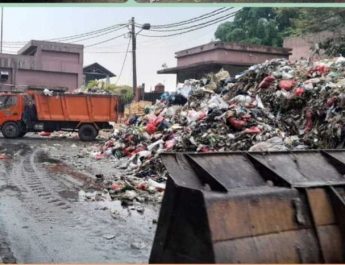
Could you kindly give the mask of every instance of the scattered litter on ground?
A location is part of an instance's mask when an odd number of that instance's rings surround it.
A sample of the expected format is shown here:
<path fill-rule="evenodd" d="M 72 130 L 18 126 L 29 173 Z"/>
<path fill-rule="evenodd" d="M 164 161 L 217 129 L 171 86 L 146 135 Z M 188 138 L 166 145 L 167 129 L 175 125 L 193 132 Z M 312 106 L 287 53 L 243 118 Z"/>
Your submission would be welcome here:
<path fill-rule="evenodd" d="M 142 249 L 147 247 L 147 244 L 145 242 L 138 240 L 135 241 L 131 243 L 131 248 L 134 249 L 138 249 L 136 250 Z"/>
<path fill-rule="evenodd" d="M 104 235 L 103 237 L 108 240 L 114 239 L 116 236 L 117 235 L 107 234 L 109 235 Z"/>
<path fill-rule="evenodd" d="M 2 154 L 4 153 L 0 154 L 0 160 L 4 160 L 9 159 L 9 156 L 6 154 Z"/>

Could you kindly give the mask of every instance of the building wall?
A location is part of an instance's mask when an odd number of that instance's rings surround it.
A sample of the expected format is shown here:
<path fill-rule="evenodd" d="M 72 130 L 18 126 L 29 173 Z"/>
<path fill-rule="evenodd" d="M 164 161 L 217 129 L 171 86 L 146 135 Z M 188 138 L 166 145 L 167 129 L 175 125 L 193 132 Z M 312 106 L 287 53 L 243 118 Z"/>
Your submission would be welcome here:
<path fill-rule="evenodd" d="M 50 44 L 49 42 L 33 41 L 29 43 L 33 46 L 28 45 L 22 49 L 22 54 L 15 55 L 7 54 L 0 54 L 0 71 L 9 71 L 9 76 L 7 81 L 0 80 L 0 88 L 3 90 L 11 88 L 14 89 L 22 89 L 28 86 L 32 86 L 52 88 L 57 87 L 64 87 L 73 90 L 79 88 L 83 83 L 83 46 L 79 45 L 75 45 L 55 43 Z M 32 46 L 37 48 L 36 52 L 32 55 L 23 55 L 26 51 L 25 49 L 31 48 Z"/>
<path fill-rule="evenodd" d="M 17 87 L 30 86 L 38 86 L 57 88 L 62 87 L 67 87 L 72 88 L 78 86 L 78 78 L 77 74 L 70 73 L 52 72 L 46 72 L 34 70 L 18 70 L 16 83 Z M 38 84 L 38 79 L 39 81 L 39 85 Z"/>
<path fill-rule="evenodd" d="M 231 76 L 234 76 L 242 72 L 248 68 L 248 66 L 243 66 L 225 65 L 217 64 L 215 65 L 207 65 L 201 66 L 195 69 L 188 69 L 181 71 L 180 70 L 177 74 L 177 82 L 182 83 L 186 80 L 189 79 L 200 79 L 206 76 L 207 74 L 212 73 L 216 73 L 223 69 L 229 72 Z"/>
<path fill-rule="evenodd" d="M 177 52 L 176 54 L 177 62 L 178 67 L 191 65 L 196 64 L 211 62 L 223 64 L 242 65 L 251 65 L 264 62 L 265 60 L 269 60 L 275 58 L 288 58 L 290 51 L 287 49 L 258 45 L 241 44 L 237 43 L 214 42 L 189 49 Z"/>
<path fill-rule="evenodd" d="M 260 53 L 239 51 L 217 50 L 210 50 L 212 51 L 207 51 L 200 53 L 189 55 L 184 57 L 178 58 L 177 63 L 177 67 L 191 65 L 198 63 L 206 63 L 211 61 L 223 64 L 244 65 L 251 65 L 261 63 L 267 60 L 278 58 L 288 58 L 288 54 L 280 54 Z"/>
<path fill-rule="evenodd" d="M 177 74 L 177 81 L 182 82 L 187 79 L 193 78 L 198 79 L 211 72 L 216 73 L 222 68 L 228 71 L 232 76 L 242 72 L 252 65 L 265 62 L 267 60 L 278 58 L 285 58 L 287 60 L 292 50 L 285 48 L 278 48 L 267 46 L 236 43 L 216 42 L 212 42 L 207 44 L 180 51 L 175 53 L 177 60 L 177 66 L 172 68 L 163 69 L 157 72 L 161 74 L 172 73 Z"/>
<path fill-rule="evenodd" d="M 51 61 L 58 60 L 58 61 L 66 63 L 79 64 L 80 60 L 79 59 L 79 54 L 75 53 L 62 52 L 58 51 L 50 51 L 42 50 L 41 55 L 41 59 Z"/>
<path fill-rule="evenodd" d="M 293 62 L 302 58 L 309 59 L 313 61 L 321 59 L 326 58 L 326 55 L 321 52 L 320 54 L 314 54 L 313 50 L 316 44 L 325 40 L 331 37 L 335 34 L 333 33 L 324 31 L 319 33 L 309 34 L 304 36 L 298 37 L 289 37 L 284 39 L 283 47 L 290 48 L 292 49 L 292 53 L 289 58 L 291 62 Z"/>
<path fill-rule="evenodd" d="M 177 81 L 182 82 L 187 79 L 191 78 L 198 79 L 211 72 L 217 72 L 222 68 L 228 71 L 232 76 L 242 72 L 250 66 L 255 64 L 262 63 L 267 60 L 278 58 L 284 58 L 288 59 L 290 50 L 286 49 L 277 48 L 262 46 L 238 44 L 222 44 L 216 48 L 213 46 L 220 43 L 216 43 L 214 44 L 209 44 L 176 53 L 177 61 L 177 67 L 187 67 L 183 70 L 178 71 L 177 76 Z"/>

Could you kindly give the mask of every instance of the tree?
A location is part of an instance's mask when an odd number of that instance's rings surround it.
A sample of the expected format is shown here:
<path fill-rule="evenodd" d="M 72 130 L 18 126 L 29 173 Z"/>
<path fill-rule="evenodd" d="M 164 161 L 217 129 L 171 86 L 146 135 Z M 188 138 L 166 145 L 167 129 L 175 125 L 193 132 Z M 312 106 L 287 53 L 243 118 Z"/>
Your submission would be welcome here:
<path fill-rule="evenodd" d="M 304 8 L 300 10 L 300 14 L 299 18 L 295 20 L 295 24 L 293 29 L 291 29 L 292 34 L 301 35 L 311 33 L 316 33 L 324 31 L 332 32 L 332 36 L 325 39 L 318 44 L 319 48 L 324 51 L 325 54 L 332 57 L 334 56 L 345 55 L 345 31 L 343 30 L 345 23 L 345 9 L 337 8 L 316 8 L 310 9 Z"/>
<path fill-rule="evenodd" d="M 91 80 L 86 86 L 85 90 L 88 91 L 92 89 L 93 90 L 103 90 L 108 92 L 112 94 L 115 94 L 120 96 L 123 103 L 127 103 L 131 101 L 133 97 L 132 87 L 126 85 L 122 85 L 108 84 L 105 82 L 101 80 Z"/>
<path fill-rule="evenodd" d="M 302 8 L 299 11 L 299 15 L 294 21 L 291 33 L 295 35 L 300 35 L 308 33 L 320 32 L 325 30 L 330 31 L 337 31 L 344 26 L 345 20 L 345 8 Z"/>
<path fill-rule="evenodd" d="M 230 42 L 235 42 L 266 45 L 277 47 L 282 47 L 284 37 L 291 36 L 299 36 L 309 33 L 320 32 L 326 30 L 335 32 L 339 35 L 344 35 L 343 28 L 345 24 L 345 9 L 335 8 L 260 8 L 243 8 L 236 14 L 232 22 L 226 22 L 219 25 L 215 33 L 215 37 L 221 41 Z M 327 42 L 329 45 L 335 44 L 331 42 Z M 342 37 L 337 39 L 341 41 Z"/>
<path fill-rule="evenodd" d="M 278 47 L 282 46 L 283 40 L 283 31 L 291 24 L 285 12 L 278 13 L 275 8 L 242 8 L 235 16 L 234 21 L 220 24 L 215 33 L 215 37 L 221 41 L 230 42 L 235 42 L 273 46 Z"/>

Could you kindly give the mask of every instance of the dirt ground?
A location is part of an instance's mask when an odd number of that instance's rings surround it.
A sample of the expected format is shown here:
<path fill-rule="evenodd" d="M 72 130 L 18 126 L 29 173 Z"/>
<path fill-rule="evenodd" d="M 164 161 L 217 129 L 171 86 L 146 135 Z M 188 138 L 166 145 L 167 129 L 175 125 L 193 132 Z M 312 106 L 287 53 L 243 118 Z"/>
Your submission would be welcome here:
<path fill-rule="evenodd" d="M 29 135 L 22 139 L 11 140 L 0 138 L 0 234 L 0 261 L 11 263 L 114 263 L 122 262 L 147 263 L 154 235 L 159 209 L 159 205 L 149 204 L 142 204 L 145 212 L 139 212 L 132 208 L 123 208 L 119 201 L 81 201 L 78 196 L 79 190 L 95 190 L 103 188 L 96 181 L 95 174 L 104 174 L 107 178 L 118 173 L 114 166 L 116 162 L 108 159 L 104 160 L 96 160 L 90 157 L 89 152 L 97 143 L 83 143 L 74 139 L 47 139 L 37 136 Z"/>

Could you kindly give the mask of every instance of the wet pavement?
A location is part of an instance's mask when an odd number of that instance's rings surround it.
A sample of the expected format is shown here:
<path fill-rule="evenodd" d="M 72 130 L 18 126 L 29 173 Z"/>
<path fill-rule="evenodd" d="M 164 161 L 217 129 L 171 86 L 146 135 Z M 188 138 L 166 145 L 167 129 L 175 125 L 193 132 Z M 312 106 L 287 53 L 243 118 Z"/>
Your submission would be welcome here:
<path fill-rule="evenodd" d="M 88 149 L 96 143 L 84 143 L 71 139 L 60 139 L 54 140 L 31 136 L 17 140 L 11 140 L 0 138 L 0 233 L 0 257 L 3 262 L 15 263 L 115 263 L 122 262 L 147 263 L 153 239 L 156 226 L 154 222 L 157 218 L 159 206 L 151 204 L 144 204 L 145 211 L 141 213 L 132 208 L 122 208 L 120 201 L 102 201 L 84 202 L 77 199 L 79 190 L 93 190 L 102 189 L 101 185 L 97 184 L 95 174 L 103 174 L 109 176 L 117 173 L 111 160 L 97 161 L 87 156 Z"/>

